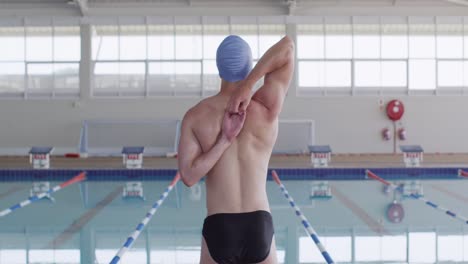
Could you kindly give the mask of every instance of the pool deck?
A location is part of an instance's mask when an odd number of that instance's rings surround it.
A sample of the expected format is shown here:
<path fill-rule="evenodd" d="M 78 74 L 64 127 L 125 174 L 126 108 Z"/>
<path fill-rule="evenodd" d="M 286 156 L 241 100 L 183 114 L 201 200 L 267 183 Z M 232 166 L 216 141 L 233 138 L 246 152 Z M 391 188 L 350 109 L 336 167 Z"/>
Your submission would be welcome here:
<path fill-rule="evenodd" d="M 403 154 L 333 154 L 328 167 L 335 168 L 379 168 L 404 167 L 403 158 Z M 100 157 L 78 158 L 66 158 L 62 156 L 51 156 L 51 168 L 58 169 L 120 169 L 124 168 L 121 157 Z M 458 153 L 456 154 L 424 154 L 424 159 L 420 167 L 468 167 L 468 153 Z M 270 168 L 312 168 L 309 155 L 273 155 L 270 161 Z M 29 169 L 33 167 L 29 163 L 29 157 L 25 156 L 0 156 L 0 169 Z M 177 169 L 177 158 L 145 157 L 143 163 L 143 168 L 154 169 Z"/>

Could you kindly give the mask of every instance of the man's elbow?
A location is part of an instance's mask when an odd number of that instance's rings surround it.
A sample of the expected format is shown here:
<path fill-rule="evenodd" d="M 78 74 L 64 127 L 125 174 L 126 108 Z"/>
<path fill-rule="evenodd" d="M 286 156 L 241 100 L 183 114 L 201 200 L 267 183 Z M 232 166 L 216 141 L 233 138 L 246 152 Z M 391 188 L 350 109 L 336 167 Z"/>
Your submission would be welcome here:
<path fill-rule="evenodd" d="M 294 57 L 295 45 L 295 44 L 293 40 L 290 36 L 284 36 L 282 40 L 284 48 L 285 48 L 288 56 Z"/>
<path fill-rule="evenodd" d="M 181 177 L 181 179 L 185 186 L 186 185 L 187 187 L 191 187 L 196 184 L 196 181 L 193 180 L 193 177 L 191 177 L 190 172 L 189 174 L 186 170 L 182 170 L 180 171 Z"/>

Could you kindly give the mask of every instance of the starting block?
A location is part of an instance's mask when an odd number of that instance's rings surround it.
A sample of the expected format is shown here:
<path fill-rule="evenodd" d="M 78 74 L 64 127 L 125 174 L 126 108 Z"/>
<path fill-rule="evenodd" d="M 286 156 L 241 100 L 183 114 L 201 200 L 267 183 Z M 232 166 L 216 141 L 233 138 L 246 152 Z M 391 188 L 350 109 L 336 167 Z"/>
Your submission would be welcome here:
<path fill-rule="evenodd" d="M 44 193 L 48 192 L 50 189 L 50 182 L 45 181 L 43 182 L 33 182 L 32 187 L 30 190 L 30 197 L 31 197 Z M 53 202 L 54 200 L 54 198 L 49 194 L 45 195 L 43 199 L 47 199 Z"/>
<path fill-rule="evenodd" d="M 127 182 L 124 188 L 123 189 L 123 195 L 122 195 L 124 200 L 140 200 L 144 201 L 145 199 L 143 193 L 143 187 L 142 182 Z"/>
<path fill-rule="evenodd" d="M 407 145 L 403 146 L 404 145 L 400 146 L 400 150 L 403 152 L 403 156 L 404 162 L 406 167 L 419 167 L 421 162 L 423 161 L 423 150 L 421 146 L 417 145 Z"/>
<path fill-rule="evenodd" d="M 126 167 L 128 169 L 142 168 L 143 158 L 144 147 L 124 147 L 122 151 L 123 159 L 123 163 Z"/>
<path fill-rule="evenodd" d="M 310 199 L 317 200 L 327 200 L 332 198 L 332 193 L 331 188 L 326 180 L 322 182 L 318 182 L 312 183 L 311 188 Z"/>
<path fill-rule="evenodd" d="M 404 182 L 402 185 L 401 192 L 403 196 L 403 197 L 408 198 L 413 197 L 411 196 L 423 197 L 424 195 L 423 187 L 420 181 L 407 181 L 409 182 Z"/>
<path fill-rule="evenodd" d="M 308 147 L 311 154 L 311 162 L 314 168 L 315 167 L 328 167 L 328 162 L 331 161 L 331 149 L 329 145 L 309 145 Z"/>
<path fill-rule="evenodd" d="M 36 169 L 49 169 L 50 167 L 50 155 L 53 151 L 53 147 L 32 147 L 29 153 L 30 163 L 33 164 L 33 168 Z"/>

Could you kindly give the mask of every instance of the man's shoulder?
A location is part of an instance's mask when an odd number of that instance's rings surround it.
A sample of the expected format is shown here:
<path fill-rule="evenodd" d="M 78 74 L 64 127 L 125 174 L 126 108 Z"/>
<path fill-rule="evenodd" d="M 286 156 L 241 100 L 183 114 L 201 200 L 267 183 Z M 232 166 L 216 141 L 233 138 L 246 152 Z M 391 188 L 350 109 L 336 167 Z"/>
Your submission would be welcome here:
<path fill-rule="evenodd" d="M 200 118 L 201 117 L 206 117 L 206 114 L 212 113 L 216 108 L 215 105 L 214 98 L 211 97 L 203 99 L 194 106 L 187 111 L 184 117 L 184 121 L 188 122 L 190 121 L 194 121 Z"/>

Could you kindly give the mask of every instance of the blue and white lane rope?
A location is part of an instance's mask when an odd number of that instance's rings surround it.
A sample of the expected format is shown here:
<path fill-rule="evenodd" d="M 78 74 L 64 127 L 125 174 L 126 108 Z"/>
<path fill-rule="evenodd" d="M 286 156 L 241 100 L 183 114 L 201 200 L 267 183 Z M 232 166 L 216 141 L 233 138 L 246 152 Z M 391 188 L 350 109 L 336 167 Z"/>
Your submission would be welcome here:
<path fill-rule="evenodd" d="M 465 217 L 457 214 L 454 212 L 448 209 L 438 205 L 435 203 L 420 196 L 413 194 L 409 195 L 415 199 L 422 201 L 427 205 L 435 209 L 445 213 L 446 215 L 450 216 L 455 219 L 459 220 L 466 224 L 468 224 L 468 218 Z M 399 187 L 398 186 L 390 182 L 389 182 L 378 176 L 369 170 L 366 170 L 366 175 L 369 177 L 381 182 L 382 183 L 388 186 L 393 189 L 397 189 Z"/>
<path fill-rule="evenodd" d="M 311 225 L 307 219 L 303 214 L 300 209 L 295 203 L 293 199 L 289 194 L 285 187 L 281 182 L 275 170 L 272 171 L 272 176 L 275 182 L 280 186 L 280 190 L 282 191 L 284 195 L 289 201 L 289 203 L 293 209 L 294 209 L 296 214 L 300 219 L 305 229 L 308 234 L 312 239 L 328 264 L 332 264 L 335 263 L 323 245 L 320 241 L 318 235 Z"/>
<path fill-rule="evenodd" d="M 144 228 L 151 219 L 173 188 L 180 179 L 180 175 L 181 174 L 177 173 L 170 185 L 166 189 L 159 199 L 153 205 L 141 222 L 136 227 L 134 232 L 129 236 L 124 244 L 120 249 L 115 256 L 111 261 L 110 264 L 118 264 L 121 259 L 125 253 L 129 250 Z"/>
<path fill-rule="evenodd" d="M 80 182 L 86 179 L 86 174 L 85 172 L 81 172 L 81 173 L 69 180 L 48 190 L 48 191 L 32 196 L 25 200 L 6 209 L 2 211 L 0 211 L 0 218 L 5 216 L 13 212 L 14 211 L 24 207 L 45 197 L 50 194 L 54 193 L 60 190 L 61 189 L 66 187 L 77 182 Z"/>

